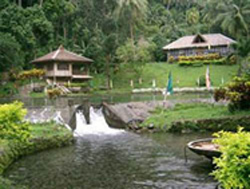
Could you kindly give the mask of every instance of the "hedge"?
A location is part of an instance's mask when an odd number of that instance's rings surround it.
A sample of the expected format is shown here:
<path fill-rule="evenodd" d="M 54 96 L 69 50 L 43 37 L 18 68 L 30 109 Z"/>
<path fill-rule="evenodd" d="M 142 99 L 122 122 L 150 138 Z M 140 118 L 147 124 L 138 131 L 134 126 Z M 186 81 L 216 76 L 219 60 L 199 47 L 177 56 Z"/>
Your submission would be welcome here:
<path fill-rule="evenodd" d="M 240 116 L 236 117 L 232 117 L 216 118 L 210 119 L 192 120 L 188 120 L 172 122 L 170 126 L 168 127 L 170 132 L 180 132 L 178 133 L 185 132 L 192 132 L 194 131 L 199 132 L 203 132 L 207 131 L 212 132 L 217 132 L 222 130 L 227 131 L 232 131 L 236 132 L 238 128 L 238 126 L 244 126 L 244 130 L 250 131 L 250 116 Z"/>
<path fill-rule="evenodd" d="M 224 58 L 220 58 L 222 59 L 210 60 L 206 60 L 200 61 L 202 60 L 188 61 L 180 61 L 177 63 L 181 66 L 203 66 L 204 64 L 208 64 L 221 65 L 226 64 L 226 59 Z"/>

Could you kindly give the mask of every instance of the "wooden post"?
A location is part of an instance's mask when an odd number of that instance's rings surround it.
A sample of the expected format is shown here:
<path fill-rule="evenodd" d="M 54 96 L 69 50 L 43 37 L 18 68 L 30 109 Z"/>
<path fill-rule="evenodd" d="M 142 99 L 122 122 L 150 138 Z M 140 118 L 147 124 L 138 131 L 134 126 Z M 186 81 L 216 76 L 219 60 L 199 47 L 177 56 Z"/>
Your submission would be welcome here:
<path fill-rule="evenodd" d="M 56 82 L 56 70 L 57 66 L 55 62 L 53 65 L 53 83 L 55 86 Z"/>
<path fill-rule="evenodd" d="M 110 89 L 113 89 L 113 82 L 114 81 L 110 80 Z"/>
<path fill-rule="evenodd" d="M 142 78 L 139 78 L 139 84 L 142 84 Z"/>
<path fill-rule="evenodd" d="M 131 88 L 134 88 L 134 81 L 132 80 L 130 80 L 130 84 Z"/>

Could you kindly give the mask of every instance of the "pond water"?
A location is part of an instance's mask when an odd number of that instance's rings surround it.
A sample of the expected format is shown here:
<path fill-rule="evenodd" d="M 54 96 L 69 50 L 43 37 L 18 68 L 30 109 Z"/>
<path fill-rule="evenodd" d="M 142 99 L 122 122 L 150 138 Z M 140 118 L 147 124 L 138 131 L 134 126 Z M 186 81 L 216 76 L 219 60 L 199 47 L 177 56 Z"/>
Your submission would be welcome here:
<path fill-rule="evenodd" d="M 204 159 L 189 152 L 187 154 L 189 162 L 185 163 L 184 153 L 183 148 L 188 141 L 202 137 L 203 136 L 191 135 L 155 134 L 142 136 L 126 132 L 116 135 L 111 135 L 95 136 L 87 135 L 83 137 L 77 138 L 75 146 L 60 149 L 50 150 L 26 157 L 13 164 L 4 175 L 19 184 L 25 185 L 32 189 L 89 189 L 138 189 L 168 188 L 171 189 L 214 189 L 216 184 L 208 174 L 213 170 L 209 160 Z"/>
<path fill-rule="evenodd" d="M 87 125 L 84 119 L 81 115 L 77 115 L 77 129 L 75 132 L 76 141 L 74 145 L 69 147 L 58 149 L 50 150 L 25 157 L 16 162 L 3 175 L 18 184 L 25 185 L 32 189 L 114 189 L 151 189 L 155 188 L 172 189 L 215 189 L 216 183 L 209 174 L 213 169 L 211 162 L 188 151 L 188 163 L 185 162 L 184 153 L 184 148 L 187 142 L 193 140 L 210 136 L 210 134 L 171 134 L 167 133 L 157 134 L 149 134 L 139 135 L 125 131 L 110 129 L 106 123 L 100 111 L 96 112 L 92 111 L 91 118 L 91 124 Z M 62 97 L 52 101 L 45 98 L 36 98 L 18 99 L 24 102 L 25 107 L 45 107 L 51 105 L 58 107 L 62 106 L 66 106 L 70 103 L 76 104 L 80 104 L 83 100 L 88 99 L 93 103 L 99 103 L 104 100 L 108 102 L 122 102 L 139 101 L 162 100 L 164 96 L 157 94 L 143 94 L 133 95 L 129 94 L 127 95 L 96 96 L 86 97 Z M 167 98 L 172 100 L 185 99 L 211 98 L 211 94 L 176 94 Z M 12 102 L 16 99 L 9 98 L 7 99 L 0 99 L 0 103 Z"/>
<path fill-rule="evenodd" d="M 84 96 L 64 97 L 60 97 L 54 100 L 51 100 L 47 98 L 17 98 L 19 97 L 13 98 L 0 98 L 0 104 L 3 103 L 8 103 L 12 102 L 16 100 L 22 101 L 24 103 L 25 107 L 44 107 L 52 105 L 56 107 L 64 107 L 68 105 L 69 103 L 74 104 L 81 104 L 84 100 L 88 99 L 91 103 L 95 104 L 99 104 L 104 101 L 111 103 L 116 103 L 133 102 L 142 101 L 163 100 L 163 97 L 164 98 L 162 94 L 125 94 L 121 95 L 100 95 Z M 175 94 L 170 96 L 169 95 L 167 99 L 172 100 L 185 99 L 212 98 L 211 94 L 207 93 L 177 93 Z"/>
<path fill-rule="evenodd" d="M 91 124 L 87 125 L 81 115 L 77 115 L 76 143 L 73 146 L 64 148 L 51 150 L 25 157 L 14 163 L 6 172 L 4 176 L 19 184 L 25 185 L 32 189 L 156 189 L 215 189 L 216 183 L 209 174 L 213 169 L 211 162 L 188 151 L 187 155 L 188 161 L 186 164 L 184 154 L 184 148 L 187 142 L 192 140 L 211 136 L 208 134 L 171 134 L 167 133 L 157 134 L 148 134 L 140 135 L 121 130 L 112 129 L 107 126 L 100 111 L 91 111 Z"/>

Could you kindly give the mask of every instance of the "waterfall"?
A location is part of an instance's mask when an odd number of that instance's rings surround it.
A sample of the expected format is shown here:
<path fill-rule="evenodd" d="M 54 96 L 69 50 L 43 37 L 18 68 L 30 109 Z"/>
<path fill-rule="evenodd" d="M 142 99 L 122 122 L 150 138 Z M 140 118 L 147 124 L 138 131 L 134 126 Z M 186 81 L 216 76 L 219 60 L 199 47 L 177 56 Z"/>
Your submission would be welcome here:
<path fill-rule="evenodd" d="M 92 107 L 90 107 L 90 124 L 87 124 L 84 115 L 83 116 L 82 112 L 78 111 L 76 114 L 76 129 L 74 132 L 74 136 L 93 135 L 115 135 L 120 134 L 124 132 L 124 130 L 118 129 L 114 129 L 110 128 L 106 122 L 106 121 L 102 112 L 102 109 L 96 110 Z"/>

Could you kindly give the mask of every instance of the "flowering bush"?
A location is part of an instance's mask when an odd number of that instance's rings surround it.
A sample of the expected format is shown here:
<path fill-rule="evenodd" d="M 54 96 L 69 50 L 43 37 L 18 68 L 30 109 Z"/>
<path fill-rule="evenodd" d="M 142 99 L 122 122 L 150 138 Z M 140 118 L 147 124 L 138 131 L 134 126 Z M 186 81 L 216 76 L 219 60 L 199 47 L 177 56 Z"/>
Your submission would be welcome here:
<path fill-rule="evenodd" d="M 196 61 L 211 60 L 217 60 L 222 58 L 218 53 L 214 53 L 214 54 L 201 55 L 189 56 L 179 56 L 178 60 L 181 61 Z"/>
<path fill-rule="evenodd" d="M 61 90 L 57 88 L 52 88 L 54 89 L 48 89 L 47 92 L 48 97 L 51 99 L 55 98 L 61 95 L 62 95 L 62 91 Z"/>
<path fill-rule="evenodd" d="M 220 89 L 216 89 L 214 92 L 214 97 L 215 101 L 217 101 L 218 103 L 218 101 L 226 99 L 226 94 L 227 90 L 224 88 L 218 88 Z"/>
<path fill-rule="evenodd" d="M 215 91 L 214 96 L 215 100 L 218 101 L 222 99 L 225 99 L 230 101 L 229 108 L 230 111 L 232 111 L 244 109 L 250 109 L 250 80 L 245 77 L 235 77 L 233 81 L 228 84 L 226 88 L 222 88 L 218 90 Z"/>
<path fill-rule="evenodd" d="M 45 75 L 45 71 L 41 69 L 31 69 L 33 70 L 25 71 L 21 72 L 18 76 L 18 78 L 23 80 L 28 79 L 35 78 L 39 78 Z"/>
<path fill-rule="evenodd" d="M 168 62 L 171 63 L 169 64 L 174 63 L 175 59 L 173 56 L 170 56 Z"/>

